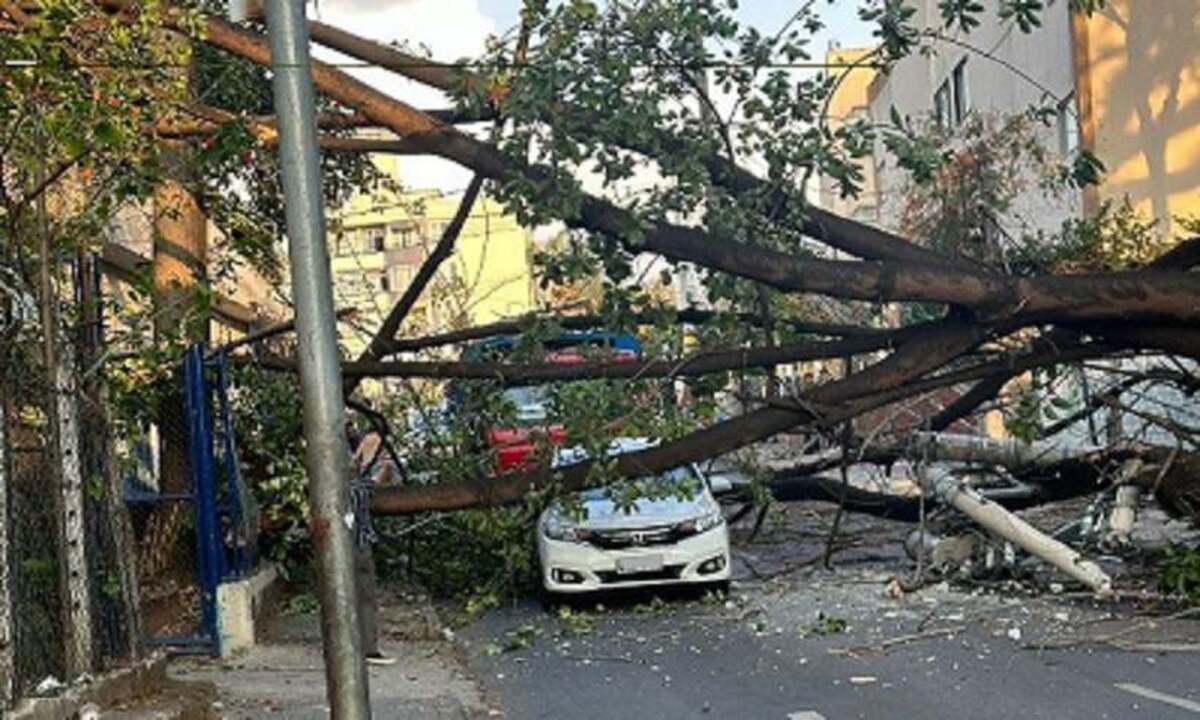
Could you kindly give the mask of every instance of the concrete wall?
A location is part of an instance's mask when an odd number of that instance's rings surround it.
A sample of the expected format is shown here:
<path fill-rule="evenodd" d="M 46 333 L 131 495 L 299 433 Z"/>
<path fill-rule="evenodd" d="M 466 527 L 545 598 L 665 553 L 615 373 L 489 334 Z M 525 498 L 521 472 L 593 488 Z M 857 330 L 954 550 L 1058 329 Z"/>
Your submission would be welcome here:
<path fill-rule="evenodd" d="M 249 577 L 225 582 L 218 586 L 216 599 L 217 609 L 218 646 L 221 657 L 226 658 L 236 655 L 254 646 L 262 634 L 264 625 L 269 619 L 282 591 L 279 575 L 275 567 L 265 563 L 255 574 Z"/>
<path fill-rule="evenodd" d="M 1109 0 L 1104 9 L 1090 18 L 1077 17 L 1073 26 L 1077 65 L 1081 76 L 1079 98 L 1084 142 L 1109 169 L 1104 185 L 1087 197 L 1090 208 L 1105 199 L 1120 199 L 1128 195 L 1138 209 L 1159 220 L 1163 237 L 1178 239 L 1186 234 L 1174 219 L 1181 215 L 1200 216 L 1200 51 L 1200 0 Z"/>

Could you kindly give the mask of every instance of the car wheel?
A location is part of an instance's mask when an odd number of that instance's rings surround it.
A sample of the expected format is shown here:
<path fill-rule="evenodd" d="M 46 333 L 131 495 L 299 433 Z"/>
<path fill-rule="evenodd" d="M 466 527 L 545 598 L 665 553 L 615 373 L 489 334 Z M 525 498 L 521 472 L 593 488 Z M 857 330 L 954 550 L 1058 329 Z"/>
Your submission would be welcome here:
<path fill-rule="evenodd" d="M 725 596 L 729 596 L 730 586 L 730 580 L 726 579 L 724 580 L 715 581 L 709 584 L 709 591 Z"/>

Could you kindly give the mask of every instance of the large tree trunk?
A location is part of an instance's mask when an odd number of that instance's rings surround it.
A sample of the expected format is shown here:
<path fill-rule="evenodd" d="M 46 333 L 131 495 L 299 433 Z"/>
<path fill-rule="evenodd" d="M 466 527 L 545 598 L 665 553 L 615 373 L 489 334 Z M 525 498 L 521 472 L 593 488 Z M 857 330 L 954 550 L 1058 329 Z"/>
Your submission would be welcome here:
<path fill-rule="evenodd" d="M 207 272 L 207 222 L 197 202 L 181 180 L 183 160 L 175 150 L 168 153 L 168 175 L 154 192 L 153 271 L 155 319 L 154 328 L 156 344 L 165 345 L 168 341 L 205 342 L 208 334 L 207 316 L 198 307 L 199 291 Z M 171 502 L 153 507 L 140 542 L 138 569 L 146 585 L 165 573 L 183 578 L 191 571 L 192 551 L 185 535 L 191 503 Z M 191 492 L 192 487 L 187 448 L 188 426 L 179 376 L 173 373 L 162 396 L 157 419 L 160 442 L 159 492 L 175 494 Z"/>

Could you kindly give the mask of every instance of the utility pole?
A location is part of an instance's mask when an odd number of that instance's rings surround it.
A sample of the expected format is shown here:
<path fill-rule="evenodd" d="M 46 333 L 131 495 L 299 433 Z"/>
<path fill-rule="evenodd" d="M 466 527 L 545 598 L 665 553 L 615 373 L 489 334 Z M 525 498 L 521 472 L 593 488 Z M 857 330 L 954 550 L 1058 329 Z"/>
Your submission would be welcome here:
<path fill-rule="evenodd" d="M 344 430 L 345 414 L 340 361 L 336 340 L 330 264 L 327 249 L 314 117 L 314 98 L 304 0 L 269 0 L 266 13 L 273 75 L 274 103 L 278 124 L 292 284 L 295 305 L 312 534 L 317 563 L 328 698 L 334 720 L 357 720 L 370 718 L 368 683 L 363 656 L 352 548 L 353 515 L 349 511 L 349 450 Z"/>

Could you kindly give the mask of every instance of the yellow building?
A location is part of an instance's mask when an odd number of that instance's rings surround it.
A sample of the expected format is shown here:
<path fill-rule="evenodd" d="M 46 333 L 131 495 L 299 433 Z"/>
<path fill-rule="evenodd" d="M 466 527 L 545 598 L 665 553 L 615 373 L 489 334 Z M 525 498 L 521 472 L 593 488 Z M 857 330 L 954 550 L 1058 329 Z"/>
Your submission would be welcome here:
<path fill-rule="evenodd" d="M 1157 220 L 1164 237 L 1179 239 L 1188 233 L 1177 223 L 1177 217 L 1200 217 L 1200 30 L 1200 0 L 1110 0 L 1090 17 L 1078 12 L 1072 16 L 1071 33 L 1081 140 L 1107 167 L 1104 183 L 1084 194 L 1085 211 L 1093 211 L 1101 201 L 1129 197 L 1137 209 Z"/>
<path fill-rule="evenodd" d="M 367 339 L 406 289 L 458 209 L 462 194 L 445 194 L 434 191 L 396 192 L 385 191 L 354 196 L 344 207 L 330 213 L 329 242 L 338 308 L 356 308 L 355 331 L 342 324 L 344 345 L 351 357 L 361 352 Z M 456 244 L 453 256 L 444 263 L 400 329 L 405 334 L 436 332 L 490 322 L 526 313 L 533 309 L 533 285 L 530 258 L 530 232 L 492 200 L 482 196 L 476 201 Z M 396 179 L 398 157 L 378 156 L 373 159 L 386 176 Z"/>
<path fill-rule="evenodd" d="M 871 121 L 869 87 L 878 73 L 870 58 L 873 48 L 831 48 L 826 55 L 828 72 L 838 84 L 829 104 L 826 120 L 830 130 L 834 131 L 843 125 L 859 120 Z M 862 178 L 858 197 L 843 197 L 837 183 L 823 174 L 820 178 L 820 206 L 835 213 L 865 222 L 872 222 L 876 219 L 877 192 L 873 159 L 869 157 L 859 162 Z"/>

